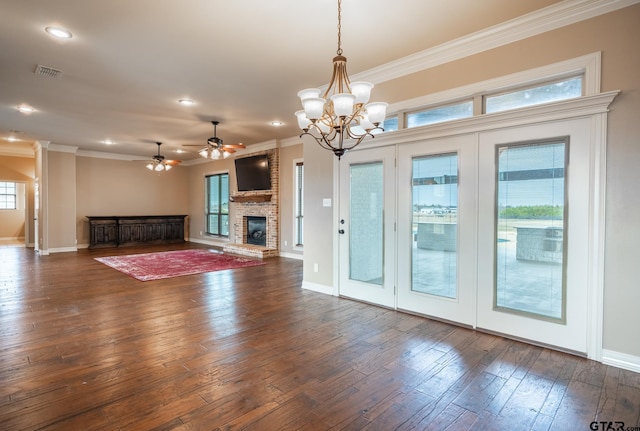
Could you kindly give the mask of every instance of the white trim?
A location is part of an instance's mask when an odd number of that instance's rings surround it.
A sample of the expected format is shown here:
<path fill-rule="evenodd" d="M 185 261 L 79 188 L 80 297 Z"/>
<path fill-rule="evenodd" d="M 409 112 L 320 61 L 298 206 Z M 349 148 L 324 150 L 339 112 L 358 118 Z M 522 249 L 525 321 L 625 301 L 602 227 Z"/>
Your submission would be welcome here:
<path fill-rule="evenodd" d="M 197 238 L 189 237 L 188 241 L 200 244 L 222 247 L 225 245 L 230 243 L 230 241 L 228 240 L 212 240 L 200 238 Z"/>
<path fill-rule="evenodd" d="M 303 254 L 298 254 L 287 252 L 279 252 L 279 256 L 282 257 L 294 259 L 299 260 L 303 260 L 304 256 Z"/>
<path fill-rule="evenodd" d="M 322 285 L 306 281 L 303 280 L 301 287 L 303 289 L 334 296 L 338 296 L 334 292 L 334 288 L 331 286 Z"/>
<path fill-rule="evenodd" d="M 565 0 L 542 9 L 459 38 L 385 64 L 376 67 L 352 76 L 351 81 L 361 80 L 379 83 L 395 79 L 424 70 L 531 37 L 636 4 L 639 0 Z"/>
<path fill-rule="evenodd" d="M 47 254 L 52 253 L 71 252 L 77 252 L 77 247 L 62 247 L 58 248 L 50 248 L 47 253 Z"/>
<path fill-rule="evenodd" d="M 610 365 L 616 367 L 638 373 L 640 373 L 640 356 L 636 356 L 627 354 L 605 349 L 602 349 L 602 363 L 606 365 Z"/>
<path fill-rule="evenodd" d="M 51 144 L 48 146 L 48 150 L 53 152 L 74 153 L 74 154 L 78 152 L 79 147 L 75 146 L 62 145 L 58 144 Z"/>
<path fill-rule="evenodd" d="M 302 247 L 295 245 L 298 244 L 297 231 L 297 213 L 298 195 L 297 182 L 298 184 L 297 164 L 302 162 L 303 170 L 304 168 L 304 158 L 297 158 L 292 160 L 293 166 L 293 192 L 294 196 L 292 198 L 293 205 L 292 212 L 292 218 L 293 222 L 291 227 L 292 229 L 292 249 L 302 250 Z M 303 182 L 302 186 L 304 192 L 304 170 L 303 171 Z M 304 221 L 304 208 L 302 216 Z M 304 233 L 303 236 L 304 239 Z"/>
<path fill-rule="evenodd" d="M 301 145 L 303 144 L 302 139 L 298 136 L 282 139 L 279 141 L 280 145 L 280 148 L 293 146 L 297 145 Z"/>
<path fill-rule="evenodd" d="M 31 158 L 35 158 L 34 149 L 29 146 L 18 146 L 4 145 L 0 147 L 0 156 L 20 157 Z"/>
<path fill-rule="evenodd" d="M 149 160 L 151 157 L 136 156 L 132 155 L 113 153 L 109 153 L 94 151 L 82 150 L 78 150 L 76 153 L 77 156 L 82 157 L 99 158 L 103 159 L 122 160 L 126 161 L 139 160 L 143 161 L 145 160 Z"/>
<path fill-rule="evenodd" d="M 589 284 L 588 290 L 589 294 L 587 311 L 590 318 L 587 343 L 589 358 L 598 361 L 602 361 L 603 357 L 604 300 L 604 271 L 606 202 L 606 159 L 607 137 L 607 113 L 592 116 L 592 148 L 590 152 L 592 156 L 590 163 L 590 184 L 592 201 L 589 231 L 591 231 L 589 249 L 589 262 L 588 267 L 590 271 L 588 278 Z"/>
<path fill-rule="evenodd" d="M 354 151 L 388 145 L 400 144 L 460 134 L 474 133 L 508 127 L 586 116 L 608 112 L 608 107 L 620 91 L 612 91 L 592 96 L 588 96 L 557 102 L 527 107 L 513 110 L 475 116 L 467 118 L 379 134 L 374 138 L 360 144 Z"/>

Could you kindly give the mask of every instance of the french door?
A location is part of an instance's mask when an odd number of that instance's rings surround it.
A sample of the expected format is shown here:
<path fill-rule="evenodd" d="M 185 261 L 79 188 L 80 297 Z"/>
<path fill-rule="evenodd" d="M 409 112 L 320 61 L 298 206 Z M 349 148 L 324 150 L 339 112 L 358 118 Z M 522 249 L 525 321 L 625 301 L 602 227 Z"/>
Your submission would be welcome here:
<path fill-rule="evenodd" d="M 592 265 L 593 235 L 590 230 L 594 223 L 593 174 L 594 146 L 590 131 L 590 120 L 585 118 L 437 138 L 407 144 L 351 152 L 340 161 L 340 294 L 387 307 L 397 308 L 580 353 L 589 353 L 589 304 L 594 302 L 589 272 Z"/>
<path fill-rule="evenodd" d="M 593 223 L 591 159 L 595 158 L 593 144 L 590 134 L 591 123 L 588 118 L 486 132 L 479 135 L 478 189 L 487 192 L 478 199 L 478 242 L 477 327 L 581 353 L 588 353 L 589 333 L 588 329 L 591 288 L 589 277 L 591 252 L 594 248 L 590 227 Z"/>
<path fill-rule="evenodd" d="M 395 210 L 396 206 L 395 191 L 395 147 L 385 147 L 372 150 L 351 152 L 340 161 L 340 218 L 339 222 L 340 288 L 340 295 L 388 307 L 395 308 L 395 295 L 394 291 L 395 279 Z"/>
<path fill-rule="evenodd" d="M 475 204 L 476 184 L 476 151 L 474 135 L 462 135 L 399 146 L 398 154 L 398 279 L 398 308 L 468 325 L 475 326 L 476 246 L 475 242 L 476 208 Z"/>

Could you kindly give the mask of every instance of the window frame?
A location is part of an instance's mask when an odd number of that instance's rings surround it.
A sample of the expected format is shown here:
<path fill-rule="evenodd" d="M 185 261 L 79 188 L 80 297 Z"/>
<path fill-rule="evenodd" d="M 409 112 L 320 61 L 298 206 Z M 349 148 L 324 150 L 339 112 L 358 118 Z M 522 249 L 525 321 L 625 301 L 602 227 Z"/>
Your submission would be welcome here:
<path fill-rule="evenodd" d="M 494 259 L 493 268 L 494 273 L 493 296 L 493 310 L 527 317 L 533 319 L 566 325 L 567 319 L 567 273 L 569 218 L 569 184 L 568 177 L 570 146 L 570 136 L 560 136 L 549 138 L 528 140 L 499 144 L 495 146 L 495 164 L 494 217 L 494 246 L 493 255 Z M 500 192 L 500 183 L 509 180 L 502 179 L 499 171 L 500 163 L 500 153 L 502 149 L 528 148 L 530 148 L 563 143 L 564 161 L 562 170 L 563 186 L 562 242 L 561 283 L 561 298 L 562 304 L 559 318 L 529 311 L 498 305 L 498 245 L 500 214 L 500 209 L 498 203 Z"/>
<path fill-rule="evenodd" d="M 303 231 L 304 221 L 304 163 L 303 159 L 297 159 L 293 161 L 294 180 L 293 185 L 294 198 L 293 219 L 293 242 L 294 248 L 302 249 L 304 244 L 304 235 Z"/>
<path fill-rule="evenodd" d="M 206 235 L 224 238 L 229 238 L 229 232 L 226 234 L 222 233 L 223 221 L 223 216 L 227 216 L 228 223 L 230 219 L 229 209 L 230 183 L 229 171 L 205 175 L 205 181 L 204 230 Z M 212 178 L 218 178 L 218 212 L 211 212 L 210 191 L 210 183 Z M 222 198 L 223 195 L 222 190 L 222 177 L 226 177 L 227 181 L 227 191 L 226 196 L 227 212 L 223 212 L 222 207 L 223 209 L 224 202 Z M 217 228 L 217 233 L 211 231 L 211 227 L 209 221 L 211 216 L 217 216 L 218 223 Z"/>
<path fill-rule="evenodd" d="M 495 115 L 484 113 L 484 99 L 486 95 L 490 95 L 533 87 L 582 75 L 582 97 L 594 96 L 601 93 L 601 52 L 597 51 L 589 54 L 559 62 L 475 83 L 390 104 L 388 108 L 389 117 L 398 117 L 398 130 L 406 129 L 406 119 L 407 113 L 419 110 L 427 110 L 453 104 L 473 97 L 473 116 L 460 120 L 454 120 L 429 124 L 416 127 L 432 127 L 453 121 L 463 121 L 486 115 Z M 553 102 L 531 106 L 545 106 Z M 495 113 L 499 114 L 512 110 Z"/>
<path fill-rule="evenodd" d="M 463 99 L 452 101 L 445 103 L 414 109 L 403 113 L 403 128 L 413 128 L 427 126 L 435 124 L 440 124 L 446 122 L 459 120 L 473 117 L 475 110 L 475 100 L 471 96 Z M 431 122 L 414 126 L 409 126 L 409 117 L 413 115 L 435 111 L 456 106 L 460 106 L 471 103 L 471 115 L 463 117 L 454 118 Z"/>
<path fill-rule="evenodd" d="M 17 194 L 18 190 L 17 183 L 13 181 L 0 181 L 0 210 L 18 210 L 18 203 Z M 14 206 L 9 206 L 7 205 L 12 202 Z M 13 193 L 9 193 L 11 188 L 13 189 Z"/>
<path fill-rule="evenodd" d="M 584 73 L 579 73 L 556 77 L 552 79 L 530 82 L 493 92 L 487 92 L 482 95 L 482 102 L 481 113 L 490 114 L 526 108 L 532 106 L 536 106 L 568 100 L 583 96 L 585 92 L 585 78 Z M 501 96 L 535 89 L 567 81 L 576 78 L 581 78 L 581 92 L 580 96 L 572 96 L 546 102 L 541 102 L 525 105 L 504 109 L 487 112 L 487 102 L 489 98 Z"/>

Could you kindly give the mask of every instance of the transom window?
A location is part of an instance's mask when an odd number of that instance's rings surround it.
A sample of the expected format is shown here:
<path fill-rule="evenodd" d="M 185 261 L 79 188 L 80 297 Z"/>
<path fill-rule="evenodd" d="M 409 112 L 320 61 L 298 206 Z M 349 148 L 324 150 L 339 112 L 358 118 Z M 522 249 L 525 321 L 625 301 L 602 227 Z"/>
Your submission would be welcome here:
<path fill-rule="evenodd" d="M 583 94 L 582 86 L 583 76 L 579 76 L 551 83 L 525 88 L 521 88 L 516 90 L 495 95 L 485 96 L 485 113 L 491 113 L 547 103 L 579 97 Z"/>
<path fill-rule="evenodd" d="M 408 101 L 395 104 L 391 112 L 382 125 L 385 132 L 434 124 L 481 115 L 500 112 L 597 94 L 601 91 L 597 72 L 601 69 L 601 54 L 597 52 L 561 62 L 469 85 L 440 93 L 428 94 Z"/>
<path fill-rule="evenodd" d="M 16 182 L 0 182 L 0 209 L 17 209 L 16 188 Z"/>
<path fill-rule="evenodd" d="M 206 213 L 206 233 L 212 235 L 225 236 L 229 235 L 229 173 L 222 173 L 213 175 L 206 176 L 206 203 L 205 207 Z"/>
<path fill-rule="evenodd" d="M 407 128 L 415 127 L 470 117 L 473 115 L 473 100 L 469 100 L 464 102 L 445 106 L 440 106 L 407 114 Z"/>

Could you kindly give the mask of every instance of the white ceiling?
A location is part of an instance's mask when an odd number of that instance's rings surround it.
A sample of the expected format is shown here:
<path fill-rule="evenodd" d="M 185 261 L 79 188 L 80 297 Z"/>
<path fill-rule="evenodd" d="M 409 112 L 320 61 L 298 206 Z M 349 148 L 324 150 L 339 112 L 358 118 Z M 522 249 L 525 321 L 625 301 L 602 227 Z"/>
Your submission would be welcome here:
<path fill-rule="evenodd" d="M 205 145 L 206 139 L 214 134 L 210 121 L 219 119 L 218 136 L 228 143 L 244 142 L 247 146 L 276 139 L 290 138 L 300 134 L 293 113 L 300 108 L 297 90 L 326 84 L 330 76 L 332 59 L 337 48 L 337 0 L 276 0 L 266 1 L 178 0 L 2 0 L 0 8 L 3 23 L 0 27 L 0 152 L 12 152 L 12 148 L 31 147 L 36 140 L 77 147 L 82 150 L 148 157 L 156 152 L 155 142 L 163 142 L 162 154 L 185 160 L 197 158 L 196 148 L 182 145 Z M 342 45 L 351 75 L 356 74 L 551 5 L 560 0 L 342 0 Z M 43 31 L 46 26 L 61 26 L 71 31 L 74 38 L 60 42 Z M 33 73 L 38 64 L 62 70 L 59 78 L 42 77 Z M 17 112 L 17 105 L 32 105 L 37 111 L 28 115 Z M 176 103 L 181 97 L 195 100 L 195 105 L 187 108 Z M 12 133 L 22 141 L 15 144 L 6 140 Z M 270 125 L 274 119 L 286 124 L 277 128 Z M 177 156 L 174 152 L 182 148 L 191 152 Z M 106 138 L 114 142 L 113 146 L 102 143 Z"/>

